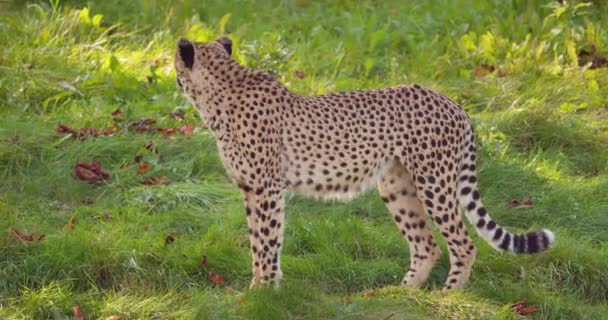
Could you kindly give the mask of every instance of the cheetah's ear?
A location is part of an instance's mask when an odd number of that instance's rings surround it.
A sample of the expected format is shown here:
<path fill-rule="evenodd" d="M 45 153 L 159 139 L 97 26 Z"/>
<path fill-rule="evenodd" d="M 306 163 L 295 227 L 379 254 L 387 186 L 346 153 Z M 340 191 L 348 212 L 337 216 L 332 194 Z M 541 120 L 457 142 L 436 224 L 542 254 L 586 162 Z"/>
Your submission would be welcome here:
<path fill-rule="evenodd" d="M 232 43 L 231 39 L 225 36 L 223 36 L 216 40 L 225 48 L 225 49 L 230 57 L 231 56 L 232 50 Z"/>
<path fill-rule="evenodd" d="M 184 38 L 183 38 L 179 40 L 178 44 L 178 48 L 180 56 L 186 67 L 191 70 L 194 63 L 194 47 L 192 43 Z"/>

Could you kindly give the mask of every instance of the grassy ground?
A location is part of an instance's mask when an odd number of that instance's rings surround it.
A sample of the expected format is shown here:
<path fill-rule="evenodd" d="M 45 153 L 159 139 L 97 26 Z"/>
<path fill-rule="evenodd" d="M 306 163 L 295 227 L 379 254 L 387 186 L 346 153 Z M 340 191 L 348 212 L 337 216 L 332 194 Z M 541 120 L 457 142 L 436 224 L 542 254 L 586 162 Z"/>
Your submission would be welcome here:
<path fill-rule="evenodd" d="M 608 52 L 608 6 L 599 0 L 586 5 L 576 1 L 471 0 L 393 1 L 337 1 L 330 4 L 306 0 L 282 1 L 76 1 L 26 2 L 16 1 L 0 2 L 0 280 L 0 319 L 71 319 L 73 306 L 79 306 L 90 318 L 103 319 L 114 315 L 129 319 L 334 319 L 517 319 L 508 306 L 521 299 L 538 306 L 533 319 L 608 319 L 608 72 L 601 60 Z M 558 238 L 554 249 L 542 255 L 517 257 L 495 251 L 476 237 L 479 253 L 468 288 L 442 296 L 439 291 L 448 269 L 447 256 L 441 259 L 425 289 L 415 290 L 396 286 L 407 268 L 408 250 L 375 191 L 350 203 L 320 203 L 295 196 L 288 199 L 283 285 L 280 290 L 248 290 L 250 267 L 245 219 L 236 187 L 225 176 L 211 136 L 176 88 L 171 59 L 179 36 L 206 41 L 225 33 L 234 38 L 237 61 L 273 73 L 299 94 L 312 94 L 416 82 L 441 91 L 462 104 L 473 117 L 481 146 L 480 177 L 484 201 L 496 220 L 519 231 L 540 227 L 553 228 Z M 75 178 L 74 164 L 94 158 L 111 174 L 109 181 L 88 184 Z M 175 128 L 194 123 L 195 134 L 139 133 L 127 124 L 147 118 L 157 119 L 156 127 Z M 113 128 L 112 135 L 80 140 L 56 132 L 59 122 L 72 127 Z M 512 199 L 528 196 L 535 202 L 531 208 L 510 209 L 505 205 Z M 147 186 L 141 183 L 153 176 L 168 176 L 171 184 Z M 14 230 L 46 236 L 40 241 L 19 240 Z M 139 164 L 150 164 L 150 171 L 138 173 Z M 183 110 L 184 120 L 169 116 Z M 125 113 L 114 118 L 110 114 L 119 108 Z"/>

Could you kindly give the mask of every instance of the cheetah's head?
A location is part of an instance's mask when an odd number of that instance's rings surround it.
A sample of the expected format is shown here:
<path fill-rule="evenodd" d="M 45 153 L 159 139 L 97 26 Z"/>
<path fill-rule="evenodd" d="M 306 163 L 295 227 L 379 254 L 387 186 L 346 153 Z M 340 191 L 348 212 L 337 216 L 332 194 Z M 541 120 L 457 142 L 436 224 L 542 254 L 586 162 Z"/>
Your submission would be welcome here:
<path fill-rule="evenodd" d="M 224 36 L 212 42 L 192 42 L 184 38 L 180 39 L 177 46 L 177 50 L 174 63 L 175 65 L 178 85 L 186 96 L 194 101 L 196 97 L 208 91 L 210 87 L 210 82 L 214 79 L 213 74 L 231 59 L 232 47 L 232 42 L 229 38 Z"/>

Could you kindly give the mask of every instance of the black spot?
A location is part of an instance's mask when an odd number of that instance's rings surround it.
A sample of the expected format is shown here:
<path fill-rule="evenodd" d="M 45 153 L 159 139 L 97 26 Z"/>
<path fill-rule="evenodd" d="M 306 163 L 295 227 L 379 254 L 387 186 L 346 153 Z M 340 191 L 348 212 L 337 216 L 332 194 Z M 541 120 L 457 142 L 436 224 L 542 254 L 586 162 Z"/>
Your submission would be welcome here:
<path fill-rule="evenodd" d="M 531 232 L 526 235 L 527 251 L 529 253 L 536 253 L 540 251 L 541 249 L 539 246 L 538 232 Z"/>
<path fill-rule="evenodd" d="M 485 223 L 486 223 L 484 219 L 480 219 L 477 224 L 477 227 L 480 228 L 484 227 Z"/>
<path fill-rule="evenodd" d="M 484 207 L 480 207 L 479 209 L 478 207 L 477 213 L 480 217 L 484 217 L 487 213 L 487 211 Z"/>
<path fill-rule="evenodd" d="M 496 227 L 496 223 L 495 222 L 491 220 L 492 221 L 489 221 L 487 225 L 487 229 L 491 231 L 492 230 Z"/>
<path fill-rule="evenodd" d="M 470 202 L 467 206 L 467 210 L 471 211 L 475 209 L 476 205 L 476 203 L 472 201 L 473 202 Z"/>
<path fill-rule="evenodd" d="M 499 247 L 504 250 L 508 250 L 511 242 L 511 237 L 509 233 L 505 233 L 505 235 Z"/>
<path fill-rule="evenodd" d="M 467 195 L 472 191 L 470 187 L 465 187 L 461 189 L 461 194 L 463 195 Z"/>
<path fill-rule="evenodd" d="M 475 190 L 473 193 L 473 198 L 474 200 L 478 200 L 480 199 L 480 195 L 479 191 Z"/>
<path fill-rule="evenodd" d="M 498 227 L 500 228 L 496 229 L 493 239 L 495 241 L 499 240 L 501 237 L 503 233 L 503 232 L 502 228 Z"/>

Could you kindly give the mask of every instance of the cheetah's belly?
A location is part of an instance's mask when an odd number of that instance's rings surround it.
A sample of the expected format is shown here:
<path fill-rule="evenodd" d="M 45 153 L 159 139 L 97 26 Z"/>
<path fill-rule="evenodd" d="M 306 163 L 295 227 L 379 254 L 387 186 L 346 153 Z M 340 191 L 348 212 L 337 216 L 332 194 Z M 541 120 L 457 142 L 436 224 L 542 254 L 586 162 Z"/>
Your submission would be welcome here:
<path fill-rule="evenodd" d="M 382 177 L 390 166 L 390 160 L 382 160 L 366 165 L 353 166 L 348 160 L 343 161 L 338 161 L 336 165 L 323 166 L 323 160 L 317 161 L 312 160 L 299 165 L 290 166 L 286 171 L 286 177 L 289 191 L 299 194 L 323 199 L 344 200 L 349 200 L 373 188 Z M 346 166 L 340 166 L 341 163 L 346 163 Z"/>

